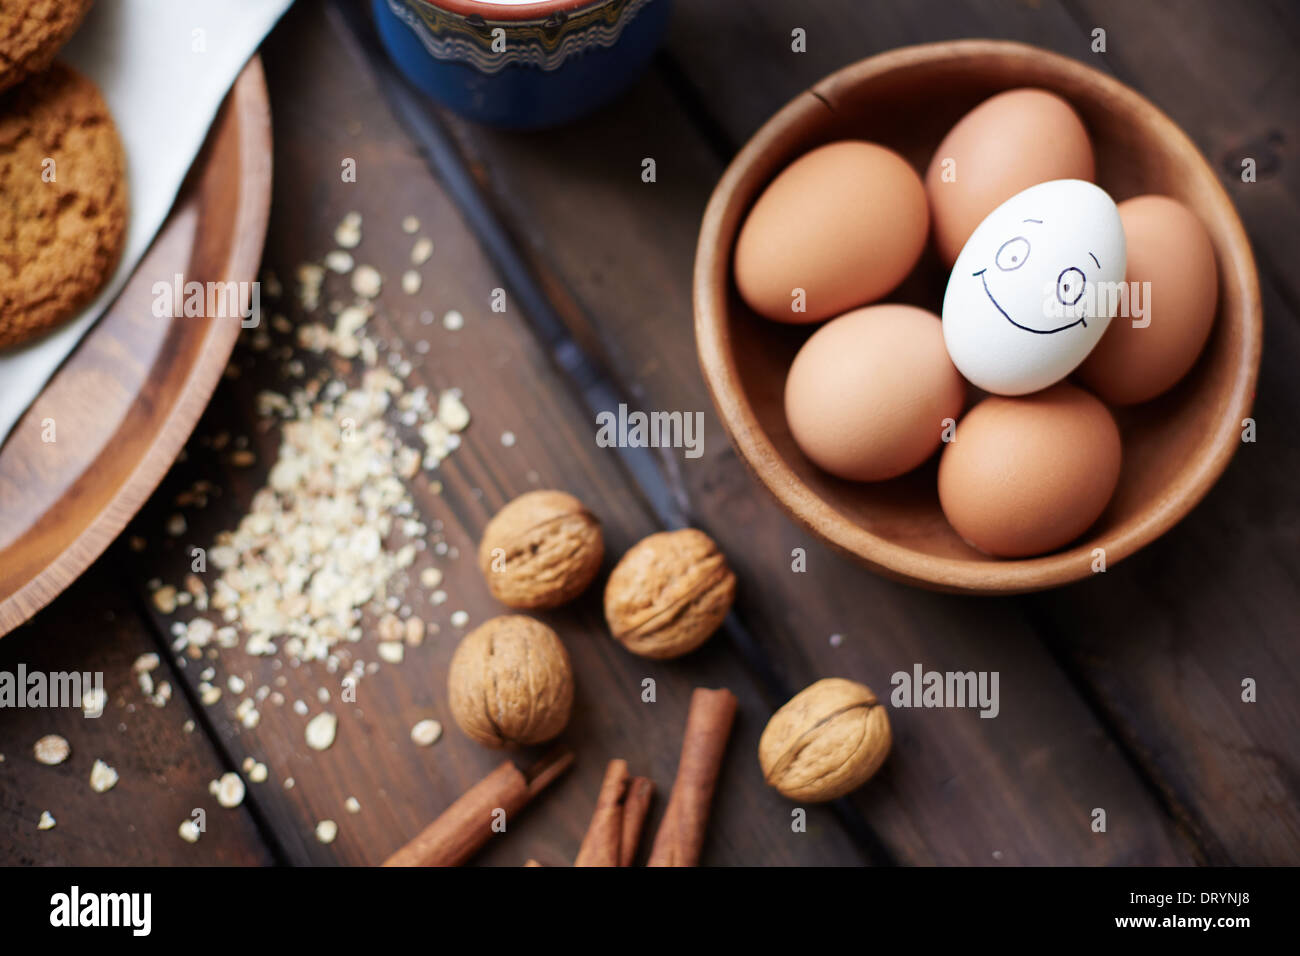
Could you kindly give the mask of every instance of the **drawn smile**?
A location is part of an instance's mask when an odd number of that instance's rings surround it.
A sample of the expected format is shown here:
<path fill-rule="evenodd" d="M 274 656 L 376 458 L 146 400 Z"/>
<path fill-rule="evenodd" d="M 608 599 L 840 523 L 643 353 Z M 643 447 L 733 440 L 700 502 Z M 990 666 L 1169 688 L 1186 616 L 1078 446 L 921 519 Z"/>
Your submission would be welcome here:
<path fill-rule="evenodd" d="M 1043 335 L 1052 334 L 1067 330 L 1077 325 L 1082 325 L 1086 328 L 1086 320 L 1082 317 L 1068 324 L 1049 330 L 1039 330 L 1022 325 L 1014 320 L 1001 306 L 993 296 L 987 284 L 986 274 L 987 268 L 972 274 L 980 277 L 987 297 L 997 310 L 1014 326 L 1027 332 Z"/>

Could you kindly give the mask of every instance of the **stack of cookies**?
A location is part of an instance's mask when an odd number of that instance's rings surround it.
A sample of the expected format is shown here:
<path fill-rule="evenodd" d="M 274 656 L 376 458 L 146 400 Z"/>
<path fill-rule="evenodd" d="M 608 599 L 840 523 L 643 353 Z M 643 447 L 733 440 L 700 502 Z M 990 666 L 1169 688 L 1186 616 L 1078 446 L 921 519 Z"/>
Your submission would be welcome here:
<path fill-rule="evenodd" d="M 0 350 L 37 338 L 78 313 L 96 295 L 114 271 L 125 242 L 128 206 L 124 155 L 115 124 L 100 91 L 92 81 L 53 59 L 82 21 L 92 0 L 5 0 L 0 6 L 0 238 Z"/>

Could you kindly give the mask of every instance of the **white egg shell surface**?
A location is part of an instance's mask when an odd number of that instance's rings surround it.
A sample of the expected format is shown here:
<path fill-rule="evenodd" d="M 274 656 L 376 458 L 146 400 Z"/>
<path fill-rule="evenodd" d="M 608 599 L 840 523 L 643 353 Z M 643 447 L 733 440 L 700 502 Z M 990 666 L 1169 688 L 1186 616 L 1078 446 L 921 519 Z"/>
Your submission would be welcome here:
<path fill-rule="evenodd" d="M 946 347 L 955 366 L 973 385 L 992 393 L 1011 396 L 1039 391 L 1065 378 L 1084 360 L 1102 336 L 1118 308 L 1126 267 L 1125 237 L 1116 204 L 1103 189 L 1082 180 L 1056 180 L 1034 185 L 1004 202 L 981 222 L 959 254 L 950 277 L 942 307 L 942 325 Z"/>

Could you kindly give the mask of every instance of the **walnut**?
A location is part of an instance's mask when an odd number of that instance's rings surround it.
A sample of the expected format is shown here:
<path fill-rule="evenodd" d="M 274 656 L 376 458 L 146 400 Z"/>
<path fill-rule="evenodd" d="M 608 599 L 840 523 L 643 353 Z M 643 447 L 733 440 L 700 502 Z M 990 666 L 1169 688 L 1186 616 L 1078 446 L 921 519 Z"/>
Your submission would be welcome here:
<path fill-rule="evenodd" d="M 568 653 L 556 633 L 545 624 L 525 616 L 497 616 L 465 635 L 453 655 L 448 672 L 450 709 L 458 725 L 472 740 L 493 748 L 537 744 L 557 736 L 568 724 L 573 698 L 573 676 Z"/>
<path fill-rule="evenodd" d="M 486 527 L 479 549 L 479 564 L 494 597 L 509 607 L 523 609 L 553 608 L 571 600 L 585 590 L 599 571 L 604 552 L 600 522 L 574 497 L 561 491 L 539 490 L 519 496 L 502 508 Z"/>
<path fill-rule="evenodd" d="M 819 802 L 835 799 L 862 785 L 879 769 L 891 747 L 891 732 L 886 710 L 867 686 L 846 679 L 831 678 L 817 681 L 793 697 L 771 717 L 760 739 L 758 756 L 766 781 L 782 794 L 796 800 Z"/>
<path fill-rule="evenodd" d="M 626 553 L 610 575 L 604 597 L 606 619 L 613 636 L 634 653 L 649 658 L 674 658 L 697 648 L 721 625 L 733 603 L 736 579 L 713 540 L 701 531 L 687 529 L 653 534 L 640 541 Z"/>

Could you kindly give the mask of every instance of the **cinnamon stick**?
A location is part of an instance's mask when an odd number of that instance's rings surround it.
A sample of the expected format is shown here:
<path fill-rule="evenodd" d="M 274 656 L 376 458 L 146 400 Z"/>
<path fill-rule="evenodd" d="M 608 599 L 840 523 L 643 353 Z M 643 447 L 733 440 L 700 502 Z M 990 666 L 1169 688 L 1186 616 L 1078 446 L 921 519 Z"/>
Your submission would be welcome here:
<path fill-rule="evenodd" d="M 573 752 L 554 752 L 525 771 L 521 771 L 508 759 L 453 803 L 415 838 L 388 858 L 383 866 L 459 866 L 472 857 L 491 838 L 498 810 L 503 811 L 508 819 L 523 808 L 573 764 Z"/>
<path fill-rule="evenodd" d="M 729 690 L 697 688 L 692 695 L 677 776 L 647 864 L 651 866 L 697 866 L 701 851 L 711 802 L 737 707 L 737 699 Z"/>
<path fill-rule="evenodd" d="M 613 867 L 619 865 L 622 832 L 623 802 L 629 782 L 628 766 L 625 760 L 617 759 L 609 763 L 598 797 L 592 820 L 574 862 L 574 867 Z"/>
<path fill-rule="evenodd" d="M 649 778 L 635 777 L 629 784 L 624 802 L 618 866 L 630 867 L 635 859 L 644 824 L 652 800 L 654 789 L 653 783 Z"/>

